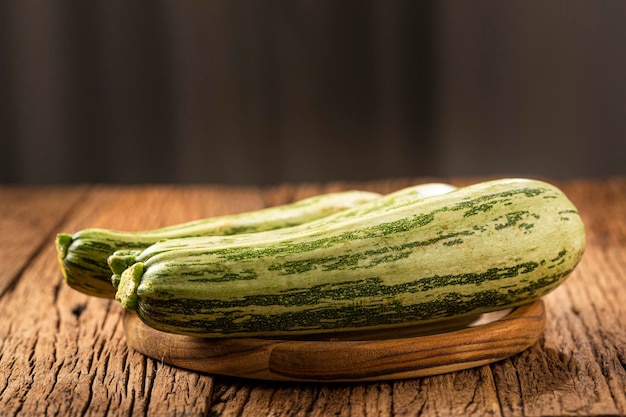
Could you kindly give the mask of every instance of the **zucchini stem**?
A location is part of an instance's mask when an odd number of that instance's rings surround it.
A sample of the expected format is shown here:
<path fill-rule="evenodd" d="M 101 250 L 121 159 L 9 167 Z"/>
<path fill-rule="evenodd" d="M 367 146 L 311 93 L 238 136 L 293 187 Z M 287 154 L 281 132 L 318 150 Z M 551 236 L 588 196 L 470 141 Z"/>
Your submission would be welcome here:
<path fill-rule="evenodd" d="M 56 236 L 55 244 L 57 251 L 59 261 L 61 261 L 66 257 L 69 247 L 73 240 L 72 234 L 61 233 Z"/>
<path fill-rule="evenodd" d="M 129 267 L 122 273 L 118 288 L 115 297 L 120 303 L 127 311 L 134 312 L 136 311 L 138 303 L 137 290 L 144 272 L 144 263 L 138 262 Z"/>
<path fill-rule="evenodd" d="M 141 250 L 118 250 L 106 260 L 112 272 L 111 279 L 112 285 L 117 289 L 119 285 L 121 278 L 122 273 L 136 262 L 136 258 L 141 252 Z"/>

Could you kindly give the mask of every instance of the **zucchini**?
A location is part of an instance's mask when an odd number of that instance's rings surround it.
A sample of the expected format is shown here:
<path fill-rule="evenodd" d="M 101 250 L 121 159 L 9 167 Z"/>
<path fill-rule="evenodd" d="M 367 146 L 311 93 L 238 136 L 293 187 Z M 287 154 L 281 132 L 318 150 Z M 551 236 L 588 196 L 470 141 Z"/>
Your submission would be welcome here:
<path fill-rule="evenodd" d="M 267 208 L 249 212 L 203 219 L 153 230 L 132 232 L 93 228 L 82 230 L 72 235 L 63 233 L 57 235 L 55 242 L 60 266 L 66 283 L 75 290 L 89 295 L 107 298 L 114 298 L 116 290 L 111 284 L 111 272 L 106 259 L 117 250 L 141 250 L 160 240 L 193 236 L 220 235 L 231 235 L 241 233 L 250 233 L 293 226 L 315 220 L 365 203 L 380 198 L 380 194 L 366 191 L 352 190 L 325 194 L 304 199 L 291 204 Z"/>
<path fill-rule="evenodd" d="M 385 209 L 394 208 L 404 204 L 411 204 L 418 200 L 432 196 L 445 194 L 457 188 L 452 185 L 441 183 L 427 183 L 404 188 L 353 208 L 339 212 L 320 219 L 289 228 L 249 234 L 242 234 L 234 236 L 214 236 L 209 238 L 205 236 L 163 240 L 152 245 L 144 250 L 118 250 L 108 260 L 109 266 L 113 274 L 111 278 L 114 287 L 118 287 L 121 273 L 127 268 L 133 264 L 167 251 L 194 248 L 200 246 L 205 249 L 209 246 L 239 245 L 244 244 L 251 245 L 265 242 L 269 239 L 276 239 L 284 236 L 290 238 L 295 234 L 312 232 L 331 227 L 335 224 L 346 220 L 363 216 L 373 212 L 380 212 Z"/>
<path fill-rule="evenodd" d="M 252 241 L 250 236 L 233 236 L 230 242 L 216 245 L 215 238 L 194 239 L 194 244 L 157 252 L 150 248 L 135 258 L 135 262 L 122 273 L 116 299 L 148 325 L 161 331 L 209 338 L 283 336 L 386 328 L 427 323 L 515 307 L 538 299 L 561 284 L 581 259 L 585 246 L 584 226 L 576 208 L 559 189 L 545 182 L 527 179 L 500 179 L 463 187 L 445 194 L 378 208 L 357 216 L 358 208 L 341 213 L 342 220 L 317 227 L 324 219 L 291 230 L 263 232 Z"/>

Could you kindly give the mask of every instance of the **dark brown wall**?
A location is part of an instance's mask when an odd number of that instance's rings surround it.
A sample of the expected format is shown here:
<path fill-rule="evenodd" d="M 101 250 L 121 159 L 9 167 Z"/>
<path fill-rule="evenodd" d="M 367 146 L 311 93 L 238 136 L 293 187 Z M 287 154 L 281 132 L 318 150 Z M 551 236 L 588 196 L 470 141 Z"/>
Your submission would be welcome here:
<path fill-rule="evenodd" d="M 132 182 L 213 182 L 266 184 L 287 181 L 361 180 L 385 177 L 429 175 L 548 175 L 567 177 L 626 175 L 626 28 L 626 1 L 431 1 L 164 1 L 95 0 L 91 1 L 8 0 L 0 5 L 0 183 Z"/>

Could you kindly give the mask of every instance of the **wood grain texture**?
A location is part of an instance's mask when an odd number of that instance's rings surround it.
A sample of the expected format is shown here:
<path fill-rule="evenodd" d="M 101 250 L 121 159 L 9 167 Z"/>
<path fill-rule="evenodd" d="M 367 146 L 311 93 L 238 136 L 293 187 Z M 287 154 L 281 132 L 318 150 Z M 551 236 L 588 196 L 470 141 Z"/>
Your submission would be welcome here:
<path fill-rule="evenodd" d="M 10 283 L 0 298 L 0 415 L 39 416 L 125 415 L 142 416 L 330 416 L 469 416 L 568 416 L 573 415 L 626 416 L 626 254 L 626 179 L 556 182 L 578 206 L 588 231 L 588 246 L 580 265 L 562 286 L 544 298 L 546 321 L 544 335 L 530 348 L 505 360 L 470 369 L 439 375 L 391 381 L 339 383 L 268 382 L 217 376 L 183 369 L 140 354 L 127 346 L 123 331 L 122 311 L 115 302 L 87 297 L 64 286 L 52 242 L 44 243 L 58 231 L 70 232 L 87 227 L 110 227 L 134 230 L 151 228 L 205 216 L 237 212 L 278 204 L 333 189 L 361 188 L 384 193 L 429 179 L 406 179 L 358 184 L 345 183 L 288 185 L 264 188 L 207 186 L 172 187 L 100 187 L 30 190 L 8 210 L 2 193 L 2 248 L 13 251 L 0 259 L 2 271 L 21 265 L 8 274 Z M 28 249 L 10 247 L 18 242 L 27 245 L 39 242 Z M 458 185 L 472 183 L 473 179 L 453 180 Z M 35 226 L 23 237 L 24 224 Z"/>
<path fill-rule="evenodd" d="M 214 374 L 267 380 L 318 381 L 330 382 L 345 381 L 374 381 L 421 377 L 462 370 L 495 362 L 507 358 L 532 346 L 542 334 L 545 322 L 544 303 L 541 300 L 515 309 L 508 314 L 482 325 L 458 326 L 447 325 L 449 331 L 440 330 L 435 326 L 428 326 L 431 334 L 426 334 L 422 327 L 399 328 L 374 332 L 337 333 L 308 340 L 295 339 L 283 340 L 244 338 L 213 340 L 164 333 L 153 329 L 143 323 L 133 314 L 124 314 L 124 329 L 128 345 L 148 356 L 180 367 Z M 489 320 L 485 314 L 476 320 Z"/>
<path fill-rule="evenodd" d="M 72 210 L 77 201 L 86 191 L 87 187 L 81 187 L 63 188 L 0 186 L 0 295 L 4 292 L 19 276 L 26 262 L 37 255 L 44 245 L 48 245 L 53 230 Z"/>

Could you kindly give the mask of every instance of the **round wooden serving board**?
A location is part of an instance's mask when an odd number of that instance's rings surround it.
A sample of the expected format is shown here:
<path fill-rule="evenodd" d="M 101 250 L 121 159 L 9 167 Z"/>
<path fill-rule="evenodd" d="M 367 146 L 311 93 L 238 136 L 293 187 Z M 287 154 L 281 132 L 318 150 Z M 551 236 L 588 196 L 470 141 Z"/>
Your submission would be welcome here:
<path fill-rule="evenodd" d="M 510 310 L 485 314 L 475 317 L 427 326 L 408 327 L 372 332 L 355 332 L 280 340 L 260 338 L 207 339 L 160 332 L 146 325 L 134 314 L 126 313 L 124 317 L 124 327 L 127 343 L 134 349 L 157 360 L 182 368 L 216 374 L 257 379 L 289 381 L 376 381 L 427 376 L 460 370 L 487 364 L 507 358 L 532 346 L 542 334 L 545 323 L 545 312 L 543 302 L 539 300 Z"/>

